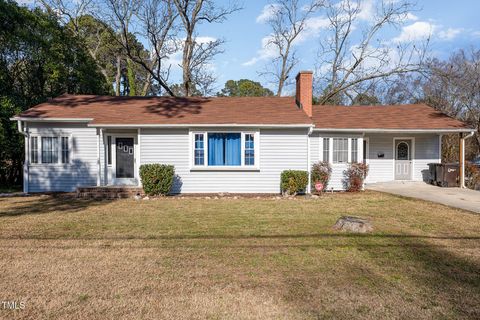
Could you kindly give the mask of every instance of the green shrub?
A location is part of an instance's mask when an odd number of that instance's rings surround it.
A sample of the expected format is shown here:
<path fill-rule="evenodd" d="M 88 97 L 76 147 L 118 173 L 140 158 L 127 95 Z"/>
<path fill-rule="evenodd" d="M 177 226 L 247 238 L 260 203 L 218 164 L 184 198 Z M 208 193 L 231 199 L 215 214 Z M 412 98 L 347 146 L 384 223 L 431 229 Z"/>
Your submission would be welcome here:
<path fill-rule="evenodd" d="M 167 195 L 170 191 L 173 184 L 175 173 L 174 165 L 150 164 L 140 165 L 140 175 L 143 187 L 144 192 L 148 195 Z"/>
<path fill-rule="evenodd" d="M 306 190 L 308 182 L 308 172 L 299 170 L 286 170 L 281 173 L 281 188 L 282 194 L 295 195 Z"/>
<path fill-rule="evenodd" d="M 327 190 L 328 183 L 330 179 L 331 175 L 332 169 L 328 161 L 321 161 L 314 164 L 313 165 L 311 169 L 311 188 L 312 192 L 317 193 L 319 192 L 315 189 L 315 184 L 319 182 L 323 184 L 323 191 Z"/>

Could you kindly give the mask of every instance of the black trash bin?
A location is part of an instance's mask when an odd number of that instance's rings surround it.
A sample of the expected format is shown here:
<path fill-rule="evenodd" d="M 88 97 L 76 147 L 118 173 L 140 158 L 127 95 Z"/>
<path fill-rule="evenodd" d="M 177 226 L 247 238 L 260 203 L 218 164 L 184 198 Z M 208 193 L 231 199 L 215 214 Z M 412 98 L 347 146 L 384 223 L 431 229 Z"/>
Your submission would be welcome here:
<path fill-rule="evenodd" d="M 459 187 L 459 164 L 453 163 L 447 163 L 445 164 L 440 164 L 436 166 L 436 185 L 443 187 Z"/>
<path fill-rule="evenodd" d="M 439 163 L 430 163 L 428 164 L 429 168 L 429 183 L 432 184 L 436 185 L 437 181 L 436 174 L 437 170 L 437 166 L 442 165 Z"/>

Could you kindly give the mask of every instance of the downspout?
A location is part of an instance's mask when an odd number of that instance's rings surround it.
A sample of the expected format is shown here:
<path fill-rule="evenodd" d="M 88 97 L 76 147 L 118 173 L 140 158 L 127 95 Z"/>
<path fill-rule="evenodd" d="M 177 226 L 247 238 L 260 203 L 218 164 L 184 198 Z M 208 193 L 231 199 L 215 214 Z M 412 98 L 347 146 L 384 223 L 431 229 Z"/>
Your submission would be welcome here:
<path fill-rule="evenodd" d="M 311 193 L 311 161 L 310 157 L 311 153 L 311 144 L 310 137 L 313 132 L 313 126 L 310 126 L 307 135 L 307 167 L 308 179 L 308 183 L 306 193 L 309 194 Z"/>
<path fill-rule="evenodd" d="M 461 175 L 460 188 L 466 188 L 465 183 L 465 140 L 472 137 L 473 136 L 475 132 L 473 131 L 466 136 L 461 139 L 461 148 L 462 152 L 461 157 Z"/>
<path fill-rule="evenodd" d="M 17 122 L 18 130 L 24 137 L 25 143 L 24 141 L 25 154 L 23 168 L 23 191 L 24 193 L 28 193 L 29 189 L 29 140 L 30 142 L 28 130 L 27 132 L 26 129 L 26 123 L 19 120 Z"/>

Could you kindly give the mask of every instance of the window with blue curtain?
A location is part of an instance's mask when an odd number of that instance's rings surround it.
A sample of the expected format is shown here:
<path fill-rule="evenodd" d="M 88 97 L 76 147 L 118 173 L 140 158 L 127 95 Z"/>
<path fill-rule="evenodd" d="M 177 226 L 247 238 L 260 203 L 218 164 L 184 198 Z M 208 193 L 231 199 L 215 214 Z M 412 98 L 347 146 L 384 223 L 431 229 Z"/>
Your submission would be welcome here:
<path fill-rule="evenodd" d="M 241 133 L 208 133 L 208 166 L 241 166 Z"/>

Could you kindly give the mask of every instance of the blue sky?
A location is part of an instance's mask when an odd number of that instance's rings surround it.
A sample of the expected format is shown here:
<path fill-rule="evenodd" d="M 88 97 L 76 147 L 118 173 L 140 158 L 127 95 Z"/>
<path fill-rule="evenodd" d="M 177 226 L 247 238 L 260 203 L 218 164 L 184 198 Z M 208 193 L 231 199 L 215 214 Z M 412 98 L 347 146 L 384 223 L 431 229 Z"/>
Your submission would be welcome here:
<path fill-rule="evenodd" d="M 230 79 L 238 80 L 244 78 L 252 79 L 272 88 L 268 81 L 258 75 L 268 61 L 268 52 L 262 49 L 262 40 L 269 35 L 270 31 L 268 26 L 259 19 L 265 7 L 273 2 L 266 0 L 233 0 L 243 4 L 243 10 L 234 13 L 224 22 L 220 24 L 202 24 L 197 31 L 200 37 L 221 38 L 225 40 L 224 53 L 217 56 L 212 66 L 217 78 L 217 90 L 221 89 L 226 81 Z M 417 0 L 417 10 L 412 12 L 412 18 L 405 22 L 402 28 L 386 30 L 381 36 L 387 41 L 400 42 L 411 38 L 420 39 L 431 34 L 431 40 L 430 44 L 431 54 L 440 58 L 446 58 L 451 53 L 460 48 L 480 48 L 480 20 L 477 16 L 480 12 L 480 0 L 458 0 L 454 1 L 442 0 Z M 314 70 L 316 55 L 322 35 L 325 31 L 320 28 L 313 28 L 308 33 L 295 47 L 299 54 L 300 62 L 293 71 L 294 75 L 299 70 Z M 177 62 L 173 61 L 173 71 L 169 82 L 180 82 L 181 74 Z M 368 6 L 380 0 L 361 0 L 365 8 L 365 14 L 368 15 Z M 221 5 L 227 5 L 231 0 L 215 0 Z M 324 17 L 321 12 L 312 17 L 319 21 Z M 19 0 L 18 2 L 31 4 L 35 0 Z M 289 93 L 288 87 L 285 93 Z"/>

